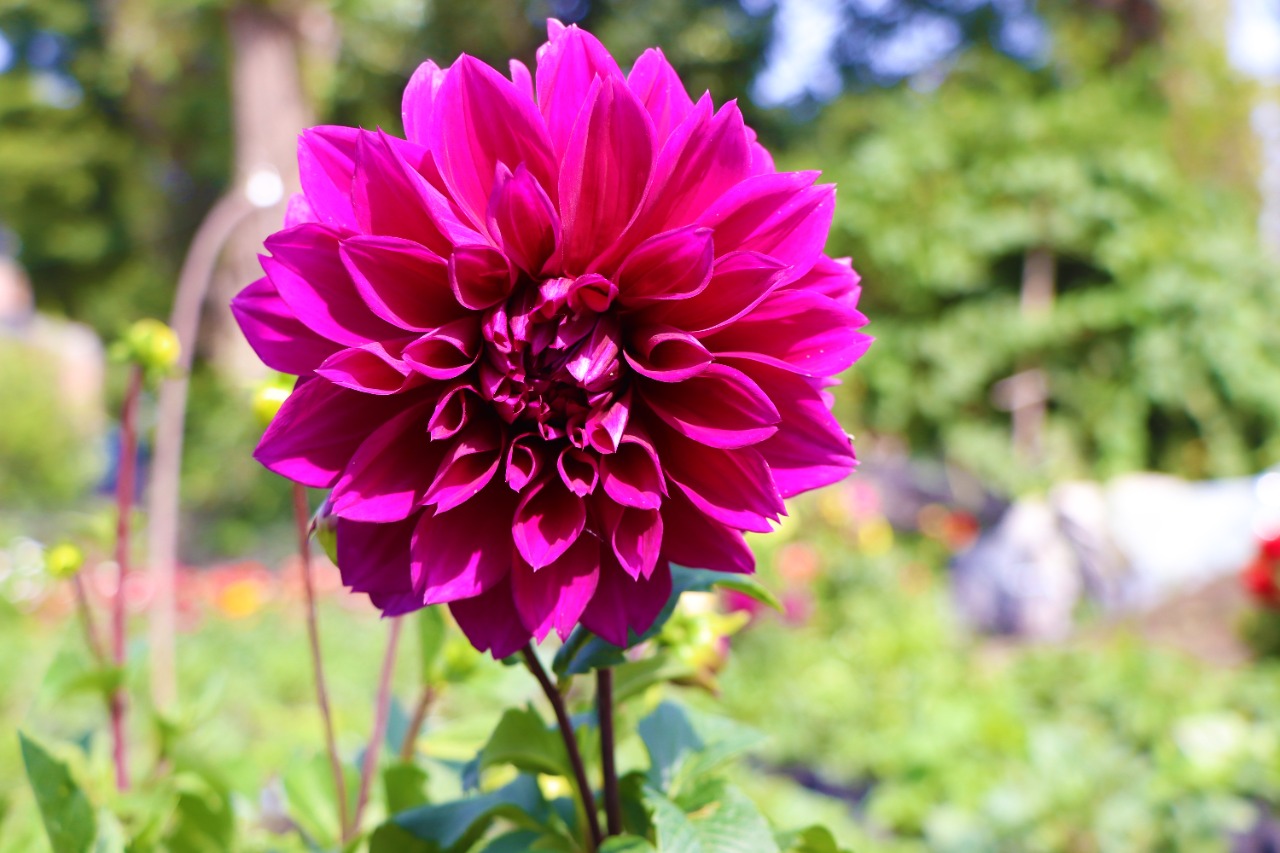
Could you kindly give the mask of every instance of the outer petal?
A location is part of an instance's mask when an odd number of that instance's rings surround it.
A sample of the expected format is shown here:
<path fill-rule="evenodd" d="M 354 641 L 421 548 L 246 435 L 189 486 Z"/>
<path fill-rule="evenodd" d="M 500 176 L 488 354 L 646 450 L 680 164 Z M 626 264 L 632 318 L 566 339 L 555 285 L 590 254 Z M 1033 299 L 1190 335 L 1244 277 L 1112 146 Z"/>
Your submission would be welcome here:
<path fill-rule="evenodd" d="M 525 626 L 541 642 L 553 627 L 563 641 L 578 621 L 596 590 L 600 575 L 600 542 L 592 537 L 585 536 L 580 538 L 562 555 L 549 565 L 537 570 L 523 564 L 517 564 L 512 573 L 513 590 L 517 609 Z"/>
<path fill-rule="evenodd" d="M 316 369 L 316 373 L 337 385 L 367 394 L 382 395 L 397 394 L 421 384 L 425 380 L 422 376 L 411 371 L 403 361 L 391 355 L 382 344 L 372 343 L 357 347 L 343 349 L 335 353 Z"/>
<path fill-rule="evenodd" d="M 321 223 L 341 230 L 354 231 L 358 227 L 351 200 L 352 179 L 354 174 L 357 143 L 360 131 L 355 128 L 336 126 L 318 126 L 306 130 L 299 136 L 298 147 L 299 176 L 302 189 L 313 213 Z"/>
<path fill-rule="evenodd" d="M 703 339 L 709 350 L 718 354 L 739 353 L 742 357 L 761 359 L 808 376 L 830 376 L 845 370 L 866 351 L 873 339 L 855 330 L 866 323 L 861 314 L 815 292 L 790 290 L 773 293 L 749 313 L 732 324 Z"/>
<path fill-rule="evenodd" d="M 356 217 L 362 231 L 368 234 L 403 238 L 423 245 L 438 255 L 447 255 L 458 240 L 480 240 L 479 236 L 457 223 L 447 201 L 416 168 L 431 157 L 426 149 L 379 133 L 362 132 L 359 138 L 357 162 L 352 187 L 352 197 Z M 415 163 L 405 158 L 411 156 Z"/>
<path fill-rule="evenodd" d="M 421 144 L 428 144 L 432 125 L 434 121 L 434 104 L 436 96 L 445 74 L 433 61 L 427 60 L 418 67 L 408 82 L 402 98 L 402 118 L 406 139 Z"/>
<path fill-rule="evenodd" d="M 512 531 L 516 546 L 522 557 L 535 569 L 540 569 L 555 561 L 582 535 L 586 520 L 585 506 L 582 499 L 572 494 L 564 485 L 558 476 L 550 476 L 525 493 L 515 513 Z"/>
<path fill-rule="evenodd" d="M 450 189 L 453 197 L 479 228 L 484 226 L 485 214 L 500 162 L 512 171 L 523 163 L 543 188 L 556 187 L 557 168 L 545 127 L 535 106 L 505 77 L 476 59 L 463 54 L 451 68 L 439 90 L 435 104 L 436 118 L 431 130 L 431 148 L 443 179 Z"/>
<path fill-rule="evenodd" d="M 357 346 L 371 341 L 390 340 L 405 333 L 373 314 L 351 280 L 339 254 L 339 238 L 334 232 L 320 225 L 304 224 L 269 236 L 264 243 L 272 255 L 260 258 L 263 268 L 291 312 L 305 325 L 321 336 L 348 346 Z"/>
<path fill-rule="evenodd" d="M 423 499 L 424 503 L 435 503 L 437 515 L 474 499 L 493 477 L 504 456 L 505 444 L 505 430 L 497 418 L 483 418 L 471 422 L 453 441 Z"/>
<path fill-rule="evenodd" d="M 736 448 L 758 443 L 774 434 L 781 417 L 773 403 L 745 374 L 726 365 L 714 364 L 705 367 L 701 372 L 682 381 L 673 383 L 637 381 L 639 393 L 651 409 L 669 426 L 686 437 L 707 446 L 721 448 Z"/>
<path fill-rule="evenodd" d="M 623 80 L 622 74 L 615 60 L 594 36 L 574 26 L 555 29 L 549 26 L 549 40 L 537 52 L 536 88 L 538 104 L 546 123 L 550 139 L 557 157 L 563 157 L 580 111 L 586 102 L 588 93 L 595 78 Z"/>
<path fill-rule="evenodd" d="M 359 522 L 338 518 L 336 533 L 337 564 L 344 584 L 354 591 L 389 596 L 412 591 L 412 581 L 409 569 L 409 545 L 416 518 L 388 524 Z"/>
<path fill-rule="evenodd" d="M 510 575 L 492 589 L 476 597 L 454 601 L 449 605 L 451 613 L 468 639 L 478 650 L 490 652 L 495 659 L 505 658 L 517 652 L 531 640 L 531 632 L 524 628 L 515 605 Z"/>
<path fill-rule="evenodd" d="M 722 524 L 738 529 L 769 533 L 772 529 L 769 523 L 785 513 L 785 507 L 778 489 L 761 454 L 753 448 L 713 450 L 665 429 L 654 436 L 668 478 L 704 513 Z M 664 518 L 671 518 L 668 514 L 664 505 Z"/>
<path fill-rule="evenodd" d="M 788 289 L 804 290 L 821 294 L 839 302 L 849 308 L 856 308 L 861 291 L 859 274 L 853 269 L 850 258 L 833 259 L 823 255 L 808 273 L 784 287 Z"/>
<path fill-rule="evenodd" d="M 465 315 L 466 311 L 457 301 L 450 287 L 448 264 L 443 258 L 414 242 L 400 238 L 383 236 L 372 237 L 358 236 L 342 241 L 341 257 L 357 290 L 371 310 L 382 319 L 402 329 L 423 332 L 438 328 Z"/>
<path fill-rule="evenodd" d="M 675 71 L 659 49 L 653 48 L 645 51 L 637 60 L 628 77 L 628 85 L 644 105 L 652 119 L 659 144 L 666 140 L 674 128 L 682 122 L 693 108 L 693 103 Z"/>
<path fill-rule="evenodd" d="M 681 383 L 705 372 L 711 365 L 712 355 L 697 338 L 685 332 L 667 327 L 642 327 L 631 332 L 626 361 L 641 375 L 660 382 Z"/>
<path fill-rule="evenodd" d="M 607 495 L 620 505 L 641 509 L 658 509 L 667 491 L 657 453 L 648 439 L 630 432 L 623 437 L 615 453 L 602 457 L 600 462 L 602 485 Z"/>
<path fill-rule="evenodd" d="M 633 579 L 651 576 L 659 561 L 663 538 L 662 516 L 659 511 L 618 506 L 609 501 L 599 503 L 603 510 L 602 514 L 606 519 L 610 545 L 620 565 Z"/>
<path fill-rule="evenodd" d="M 778 261 L 755 252 L 733 252 L 716 260 L 712 275 L 704 289 L 687 299 L 656 303 L 646 307 L 640 315 L 640 321 L 650 324 L 667 324 L 700 335 L 728 325 L 749 311 L 785 280 L 789 268 Z"/>
<path fill-rule="evenodd" d="M 665 232 L 648 239 L 629 254 L 616 275 L 621 303 L 629 309 L 657 302 L 688 299 L 706 288 L 711 278 L 715 256 L 711 230 L 693 226 Z"/>
<path fill-rule="evenodd" d="M 243 333 L 258 356 L 268 368 L 282 372 L 297 375 L 308 375 L 326 358 L 339 349 L 338 345 L 311 331 L 294 316 L 269 280 L 264 276 L 245 288 L 231 301 L 231 309 Z"/>
<path fill-rule="evenodd" d="M 410 368 L 432 379 L 453 379 L 467 372 L 478 357 L 480 350 L 480 332 L 475 314 L 448 324 L 425 335 L 404 348 L 403 357 Z"/>
<path fill-rule="evenodd" d="M 831 185 L 809 186 L 816 177 L 816 172 L 770 173 L 745 180 L 730 190 L 699 217 L 699 222 L 714 229 L 717 248 L 721 254 L 733 250 L 756 251 L 778 259 L 791 267 L 789 279 L 798 278 L 810 270 L 820 256 L 830 230 L 835 200 L 835 187 Z"/>
<path fill-rule="evenodd" d="M 565 151 L 559 184 L 560 207 L 563 224 L 563 263 L 566 271 L 575 274 L 585 271 L 593 260 L 616 240 L 631 220 L 645 192 L 653 166 L 654 150 L 653 131 L 647 113 L 622 80 L 610 77 L 593 84 Z"/>
<path fill-rule="evenodd" d="M 424 513 L 413 532 L 411 567 L 416 586 L 423 591 L 425 603 L 431 604 L 469 599 L 495 588 L 507 577 L 516 558 L 509 534 L 515 499 L 501 484 L 494 484 L 471 500 L 448 512 L 439 514 Z"/>
<path fill-rule="evenodd" d="M 557 250 L 561 237 L 561 225 L 558 213 L 547 194 L 528 170 L 522 164 L 512 175 L 502 175 L 494 192 L 489 211 L 489 231 L 500 240 L 505 254 L 517 265 L 531 275 L 538 275 Z"/>
<path fill-rule="evenodd" d="M 649 578 L 632 579 L 616 564 L 609 549 L 603 549 L 600 577 L 596 592 L 581 618 L 582 624 L 594 633 L 616 646 L 625 647 L 649 630 L 670 599 L 673 587 L 669 565 L 662 560 Z"/>
<path fill-rule="evenodd" d="M 313 379 L 299 384 L 280 409 L 254 452 L 255 459 L 275 473 L 308 486 L 325 489 L 334 483 L 360 445 L 374 429 L 415 401 L 402 397 L 375 397 L 342 388 L 322 379 Z"/>
<path fill-rule="evenodd" d="M 715 571 L 749 574 L 754 572 L 754 557 L 742 534 L 713 519 L 699 509 L 682 494 L 673 494 L 663 509 L 664 527 L 663 556 L 672 562 L 686 567 L 707 569 Z"/>
<path fill-rule="evenodd" d="M 335 515 L 349 520 L 386 523 L 405 519 L 415 512 L 426 486 L 434 476 L 443 452 L 442 444 L 424 441 L 425 423 L 433 403 L 425 401 L 410 407 L 378 428 L 360 445 L 331 493 L 330 502 Z"/>

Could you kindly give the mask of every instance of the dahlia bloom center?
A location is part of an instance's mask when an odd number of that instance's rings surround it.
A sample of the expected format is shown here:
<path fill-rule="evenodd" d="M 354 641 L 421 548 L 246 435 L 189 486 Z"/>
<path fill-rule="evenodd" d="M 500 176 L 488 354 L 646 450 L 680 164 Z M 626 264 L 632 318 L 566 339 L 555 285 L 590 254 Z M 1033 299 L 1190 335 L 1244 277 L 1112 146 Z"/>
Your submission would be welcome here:
<path fill-rule="evenodd" d="M 624 384 L 620 320 L 609 311 L 617 294 L 617 286 L 597 273 L 574 277 L 556 277 L 537 282 L 525 278 L 506 301 L 488 311 L 481 326 L 485 349 L 481 366 L 481 393 L 492 402 L 500 417 L 508 424 L 529 424 L 547 441 L 567 437 L 580 449 L 588 443 L 588 427 L 602 425 Z M 612 442 L 602 441 L 599 449 L 612 450 Z"/>

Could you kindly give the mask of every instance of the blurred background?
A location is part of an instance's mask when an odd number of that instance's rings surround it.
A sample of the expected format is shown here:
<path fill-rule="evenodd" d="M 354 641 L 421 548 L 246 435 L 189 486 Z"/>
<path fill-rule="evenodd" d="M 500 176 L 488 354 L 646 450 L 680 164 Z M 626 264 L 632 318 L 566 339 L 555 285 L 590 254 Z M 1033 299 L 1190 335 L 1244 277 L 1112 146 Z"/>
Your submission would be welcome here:
<path fill-rule="evenodd" d="M 864 461 L 852 480 L 799 502 L 779 533 L 756 542 L 764 579 L 786 602 L 786 614 L 764 614 L 730 598 L 685 622 L 692 679 L 770 737 L 749 770 L 749 788 L 782 826 L 823 818 L 856 850 L 1029 851 L 1280 850 L 1280 636 L 1279 535 L 1280 444 L 1280 3 L 1271 0 L 133 0 L 0 0 L 0 731 L 27 724 L 74 739 L 101 712 L 69 674 L 80 643 L 67 628 L 72 601 L 42 568 L 48 546 L 71 537 L 89 551 L 88 589 L 102 605 L 117 595 L 108 556 L 124 370 L 107 359 L 108 346 L 138 317 L 170 318 L 180 282 L 204 304 L 191 370 L 177 525 L 178 695 L 202 698 L 230 789 L 250 804 L 293 756 L 320 743 L 309 710 L 288 485 L 250 459 L 260 430 L 251 390 L 267 377 L 231 323 L 228 299 L 258 274 L 256 255 L 296 184 L 295 136 L 303 126 L 332 122 L 400 132 L 400 90 L 420 60 L 470 53 L 501 67 L 512 55 L 531 63 L 549 15 L 590 28 L 626 67 L 646 46 L 661 45 L 692 91 L 737 100 L 782 169 L 819 169 L 840 187 L 830 254 L 853 256 L 876 343 L 837 391 L 837 408 Z M 326 607 L 338 712 L 360 732 L 380 637 L 370 608 L 340 594 L 330 566 Z M 0 743 L 0 851 L 40 850 L 41 839 L 9 734 Z M 437 710 L 441 743 L 473 733 L 484 701 L 460 695 Z M 175 469 L 152 463 L 159 401 L 148 394 L 142 406 L 142 482 Z M 140 615 L 156 591 L 145 569 L 123 593 Z M 508 682 L 501 674 L 477 677 L 497 692 Z M 131 654 L 148 658 L 146 630 Z"/>

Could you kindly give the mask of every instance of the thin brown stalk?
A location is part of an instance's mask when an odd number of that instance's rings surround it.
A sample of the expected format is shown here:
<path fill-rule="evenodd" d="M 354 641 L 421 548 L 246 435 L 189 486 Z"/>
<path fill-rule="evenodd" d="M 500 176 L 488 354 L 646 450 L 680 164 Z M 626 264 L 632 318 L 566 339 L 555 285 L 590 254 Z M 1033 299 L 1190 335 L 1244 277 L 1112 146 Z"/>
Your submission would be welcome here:
<path fill-rule="evenodd" d="M 593 853 L 603 841 L 594 794 L 589 782 L 564 699 L 550 679 L 538 658 L 532 642 L 521 650 L 526 666 L 535 677 L 553 708 L 571 765 L 590 832 L 589 842 L 587 846 L 588 853 Z"/>
<path fill-rule="evenodd" d="M 318 708 L 322 719 L 327 752 L 333 776 L 338 807 L 341 837 L 345 839 L 350 830 L 344 774 L 338 753 L 320 642 L 315 591 L 312 570 L 310 548 L 310 516 L 305 486 L 295 483 L 293 487 L 294 511 L 306 604 L 307 626 Z"/>
<path fill-rule="evenodd" d="M 413 761 L 416 751 L 416 743 L 424 723 L 437 694 L 435 688 L 429 684 L 424 686 L 418 700 L 400 748 L 400 760 L 407 763 Z"/>
<path fill-rule="evenodd" d="M 111 640 L 112 662 L 123 671 L 127 653 L 127 613 L 126 586 L 129 570 L 132 507 L 136 489 L 137 435 L 137 410 L 143 383 L 143 369 L 136 364 L 131 370 L 121 415 L 116 497 L 117 521 L 115 552 L 117 567 L 117 584 L 112 609 Z M 127 729 L 127 697 L 122 683 L 114 689 L 109 702 L 116 786 L 121 792 L 129 788 Z"/>
<path fill-rule="evenodd" d="M 597 670 L 597 713 L 600 728 L 605 807 L 607 819 L 608 836 L 620 835 L 623 831 L 620 792 L 615 760 L 615 741 L 613 687 L 613 671 L 606 667 Z"/>
<path fill-rule="evenodd" d="M 354 817 L 351 828 L 352 836 L 359 830 L 364 809 L 367 803 L 375 774 L 390 712 L 392 679 L 402 621 L 401 617 L 392 617 L 386 653 L 383 662 L 379 682 L 375 711 L 374 726 L 364 756 L 361 772 L 359 792 Z"/>

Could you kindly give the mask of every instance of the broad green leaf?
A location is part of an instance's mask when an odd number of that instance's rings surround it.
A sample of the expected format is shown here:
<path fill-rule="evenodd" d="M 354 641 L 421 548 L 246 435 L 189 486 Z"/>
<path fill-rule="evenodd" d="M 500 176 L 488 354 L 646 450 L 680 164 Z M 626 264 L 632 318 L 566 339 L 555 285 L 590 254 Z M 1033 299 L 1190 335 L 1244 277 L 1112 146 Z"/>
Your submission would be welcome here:
<path fill-rule="evenodd" d="M 709 788 L 689 812 L 657 791 L 649 790 L 646 796 L 657 835 L 659 849 L 665 853 L 779 853 L 779 849 L 767 822 L 749 799 L 735 788 L 720 784 Z"/>
<path fill-rule="evenodd" d="M 649 784 L 659 791 L 668 792 L 680 766 L 688 755 L 703 748 L 703 741 L 696 733 L 682 709 L 672 702 L 663 702 L 650 714 L 639 722 L 638 731 L 649 753 L 650 759 Z"/>
<path fill-rule="evenodd" d="M 446 622 L 439 607 L 433 606 L 419 610 L 416 618 L 418 633 L 420 676 L 422 685 L 434 685 L 441 679 L 441 656 L 444 649 L 447 632 Z"/>
<path fill-rule="evenodd" d="M 86 693 L 99 695 L 107 699 L 123 683 L 124 673 L 122 668 L 110 665 L 100 665 L 71 648 L 64 648 L 57 655 L 45 674 L 43 686 L 53 696 L 59 699 Z"/>
<path fill-rule="evenodd" d="M 194 853 L 218 853 L 234 847 L 235 818 L 228 790 L 206 778 L 193 773 L 184 773 L 179 776 L 179 793 L 173 829 L 166 840 L 168 849 Z"/>
<path fill-rule="evenodd" d="M 416 764 L 400 761 L 386 765 L 382 772 L 382 777 L 388 813 L 394 814 L 426 804 L 428 800 L 426 789 L 428 774 L 426 770 Z"/>
<path fill-rule="evenodd" d="M 523 828 L 540 829 L 547 821 L 550 811 L 534 776 L 522 775 L 512 783 L 494 792 L 444 803 L 423 806 L 395 815 L 391 822 L 416 838 L 436 844 L 440 850 L 452 852 L 467 849 L 481 838 L 493 820 L 502 817 Z"/>
<path fill-rule="evenodd" d="M 483 846 L 482 853 L 530 853 L 530 851 L 546 849 L 537 845 L 544 838 L 543 834 L 532 830 L 519 830 L 514 832 L 504 834 L 493 839 Z"/>
<path fill-rule="evenodd" d="M 139 844 L 136 837 L 131 841 L 127 836 L 121 821 L 109 809 L 103 808 L 98 810 L 97 817 L 97 831 L 92 849 L 93 853 L 123 853 L 151 849 Z"/>
<path fill-rule="evenodd" d="M 368 853 L 440 853 L 442 848 L 437 844 L 417 838 L 406 830 L 393 823 L 387 823 L 378 827 L 369 837 Z"/>
<path fill-rule="evenodd" d="M 84 853 L 92 848 L 96 834 L 96 826 L 94 812 L 87 798 L 73 779 L 65 764 L 57 760 L 36 742 L 19 733 L 22 756 L 28 780 L 33 790 L 53 853 Z"/>
<path fill-rule="evenodd" d="M 563 741 L 556 731 L 547 727 L 538 713 L 531 706 L 523 709 L 507 709 L 480 753 L 481 768 L 502 764 L 509 764 L 523 771 L 570 777 L 572 772 Z"/>
<path fill-rule="evenodd" d="M 630 835 L 619 835 L 606 840 L 599 849 L 599 853 L 657 853 L 656 848 L 647 840 L 638 836 Z"/>
<path fill-rule="evenodd" d="M 657 683 L 689 677 L 693 672 L 689 665 L 670 654 L 660 652 L 640 660 L 628 662 L 615 668 L 614 701 L 619 704 L 640 693 Z"/>

